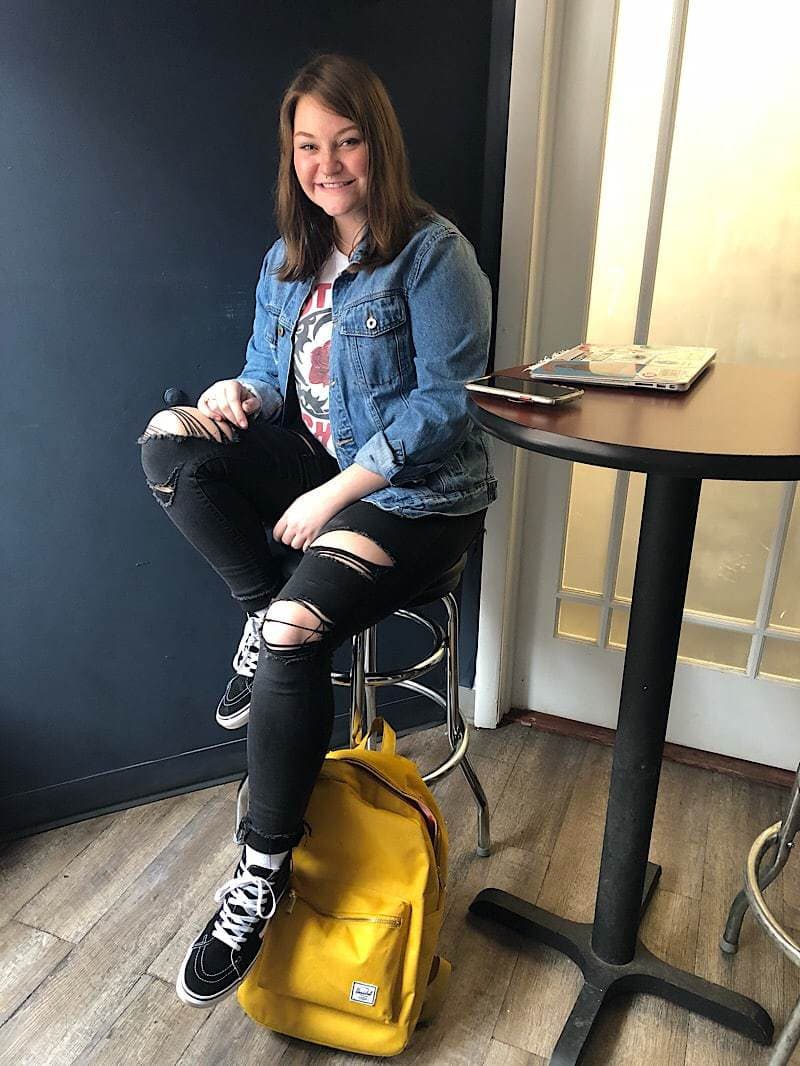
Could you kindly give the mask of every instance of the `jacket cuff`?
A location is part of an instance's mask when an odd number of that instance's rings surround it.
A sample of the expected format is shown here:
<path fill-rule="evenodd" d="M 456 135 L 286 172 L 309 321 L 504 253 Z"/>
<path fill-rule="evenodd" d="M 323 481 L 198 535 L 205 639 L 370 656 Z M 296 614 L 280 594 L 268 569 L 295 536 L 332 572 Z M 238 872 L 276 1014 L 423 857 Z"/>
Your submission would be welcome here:
<path fill-rule="evenodd" d="M 273 420 L 282 407 L 282 399 L 279 393 L 272 386 L 260 381 L 240 377 L 236 379 L 244 387 L 262 402 L 257 417 L 262 417 L 269 422 Z"/>
<path fill-rule="evenodd" d="M 402 471 L 405 461 L 405 449 L 402 441 L 397 440 L 390 443 L 384 433 L 379 431 L 362 446 L 356 453 L 353 462 L 366 469 L 381 476 L 389 483 L 396 483 L 398 474 Z"/>

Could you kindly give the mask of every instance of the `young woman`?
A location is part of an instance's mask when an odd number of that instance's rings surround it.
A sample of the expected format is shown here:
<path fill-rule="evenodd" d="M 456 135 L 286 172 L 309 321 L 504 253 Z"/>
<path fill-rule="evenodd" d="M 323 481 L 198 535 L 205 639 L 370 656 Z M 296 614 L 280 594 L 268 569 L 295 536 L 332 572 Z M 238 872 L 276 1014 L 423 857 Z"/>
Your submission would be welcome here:
<path fill-rule="evenodd" d="M 282 99 L 276 210 L 280 238 L 266 254 L 256 290 L 255 322 L 241 376 L 210 385 L 194 408 L 175 407 L 154 416 L 141 439 L 143 465 L 151 490 L 173 522 L 223 579 L 248 617 L 231 680 L 216 711 L 219 724 L 234 729 L 248 721 L 249 808 L 236 837 L 244 847 L 233 877 L 214 894 L 219 908 L 188 950 L 175 985 L 181 999 L 192 1006 L 210 1006 L 236 987 L 255 960 L 265 928 L 289 882 L 292 848 L 303 838 L 305 809 L 329 744 L 333 725 L 331 652 L 357 631 L 389 615 L 457 560 L 480 531 L 496 487 L 482 434 L 467 416 L 464 382 L 485 372 L 490 330 L 490 287 L 465 236 L 412 192 L 402 134 L 385 88 L 370 68 L 350 58 L 327 54 L 311 61 L 295 77 Z M 293 577 L 283 586 L 267 537 L 305 553 Z"/>

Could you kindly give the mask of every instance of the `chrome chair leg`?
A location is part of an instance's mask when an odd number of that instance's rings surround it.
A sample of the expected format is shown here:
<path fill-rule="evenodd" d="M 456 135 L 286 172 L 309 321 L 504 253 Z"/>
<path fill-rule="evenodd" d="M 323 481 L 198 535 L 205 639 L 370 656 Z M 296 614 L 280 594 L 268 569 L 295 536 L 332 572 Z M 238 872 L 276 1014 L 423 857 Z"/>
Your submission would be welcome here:
<path fill-rule="evenodd" d="M 794 1007 L 775 1044 L 767 1066 L 788 1066 L 791 1060 L 793 1052 L 800 1040 L 800 999 Z"/>
<path fill-rule="evenodd" d="M 236 798 L 236 812 L 235 816 L 236 820 L 234 831 L 233 842 L 238 843 L 237 837 L 238 829 L 242 819 L 249 809 L 249 777 L 246 773 L 238 787 Z"/>
<path fill-rule="evenodd" d="M 365 653 L 365 634 L 363 630 L 353 637 L 350 682 L 350 742 L 352 747 L 358 743 L 359 734 L 364 735 L 367 729 L 366 720 L 364 671 Z"/>
<path fill-rule="evenodd" d="M 759 886 L 762 891 L 775 880 L 787 862 L 795 837 L 800 829 L 800 766 L 798 766 L 791 792 L 787 811 L 774 844 L 766 851 L 759 862 L 757 873 Z M 742 924 L 750 903 L 746 892 L 743 888 L 737 895 L 731 905 L 723 934 L 720 943 L 721 950 L 727 954 L 735 954 L 738 949 Z M 768 866 L 762 868 L 762 863 L 769 854 L 771 860 Z"/>
<path fill-rule="evenodd" d="M 458 619 L 458 605 L 454 595 L 448 592 L 443 598 L 448 613 L 446 667 L 447 689 L 447 729 L 451 750 L 454 751 L 468 732 L 468 727 L 461 714 L 459 700 Z M 491 849 L 490 834 L 490 820 L 488 802 L 484 791 L 466 755 L 464 755 L 459 764 L 475 800 L 477 807 L 477 843 L 476 852 L 479 857 L 488 857 Z"/>
<path fill-rule="evenodd" d="M 472 792 L 477 808 L 477 853 L 481 858 L 490 855 L 490 820 L 488 802 L 479 780 L 466 755 L 468 740 L 468 727 L 460 712 L 458 682 L 458 606 L 454 594 L 448 593 L 442 597 L 448 616 L 446 631 L 436 623 L 412 612 L 402 611 L 397 613 L 426 625 L 438 642 L 426 660 L 395 674 L 379 675 L 377 671 L 377 627 L 371 627 L 353 636 L 350 674 L 332 674 L 332 680 L 337 684 L 350 684 L 350 745 L 354 746 L 370 727 L 377 714 L 376 686 L 396 684 L 417 692 L 446 710 L 446 724 L 450 755 L 443 764 L 422 777 L 429 787 L 459 765 Z M 443 659 L 446 670 L 446 692 L 445 697 L 414 679 Z M 241 821 L 249 807 L 249 779 L 245 774 L 237 790 L 234 841 Z M 372 682 L 367 684 L 367 674 Z"/>
<path fill-rule="evenodd" d="M 765 901 L 758 874 L 765 856 L 769 851 L 779 848 L 779 840 L 784 828 L 782 823 L 778 822 L 762 832 L 753 843 L 747 858 L 745 877 L 745 889 L 747 900 L 755 918 L 769 938 L 788 958 L 794 965 L 800 967 L 800 946 L 776 920 Z M 769 1066 L 787 1066 L 800 1037 L 800 1001 L 798 1001 L 777 1040 L 772 1055 L 769 1060 Z"/>
<path fill-rule="evenodd" d="M 361 677 L 361 683 L 363 687 L 362 705 L 365 715 L 365 730 L 369 731 L 377 715 L 377 694 L 375 686 L 366 683 L 366 675 L 377 673 L 377 626 L 372 626 L 363 632 L 363 643 L 364 653 L 363 658 L 364 670 Z M 369 749 L 374 750 L 376 746 L 376 738 L 370 737 L 368 744 Z"/>

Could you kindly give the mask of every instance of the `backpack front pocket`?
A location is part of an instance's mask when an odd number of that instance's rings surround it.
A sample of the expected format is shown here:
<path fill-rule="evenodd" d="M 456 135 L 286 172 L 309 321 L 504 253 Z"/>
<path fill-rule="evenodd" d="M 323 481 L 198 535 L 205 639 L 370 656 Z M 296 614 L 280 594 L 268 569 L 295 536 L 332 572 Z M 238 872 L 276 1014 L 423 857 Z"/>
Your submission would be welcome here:
<path fill-rule="evenodd" d="M 369 895 L 349 886 L 329 883 L 310 890 L 300 886 L 288 893 L 287 898 L 267 927 L 261 951 L 263 957 L 258 967 L 258 984 L 271 992 L 382 1022 L 397 1021 L 403 962 L 411 907 L 407 901 Z"/>

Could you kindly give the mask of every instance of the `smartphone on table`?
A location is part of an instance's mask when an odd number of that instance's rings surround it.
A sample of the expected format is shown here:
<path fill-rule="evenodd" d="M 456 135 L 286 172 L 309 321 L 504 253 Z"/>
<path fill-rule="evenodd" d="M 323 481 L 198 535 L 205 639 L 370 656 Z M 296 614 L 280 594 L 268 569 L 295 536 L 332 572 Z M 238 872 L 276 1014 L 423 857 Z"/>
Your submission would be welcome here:
<path fill-rule="evenodd" d="M 517 402 L 557 405 L 574 401 L 583 395 L 584 389 L 536 380 L 506 376 L 501 373 L 487 376 L 465 383 L 468 390 L 499 396 Z"/>

